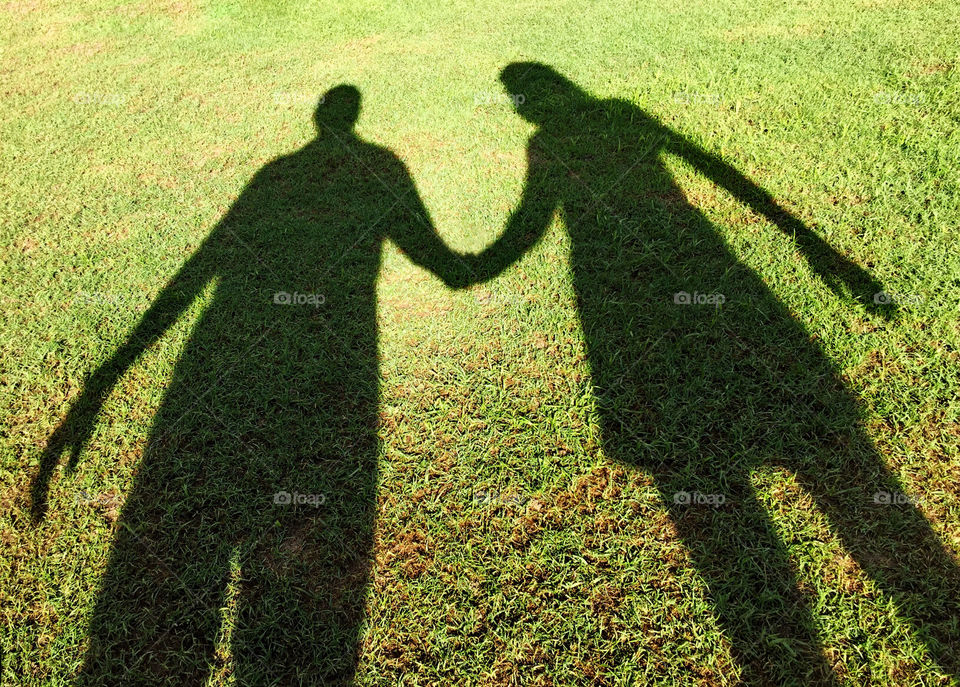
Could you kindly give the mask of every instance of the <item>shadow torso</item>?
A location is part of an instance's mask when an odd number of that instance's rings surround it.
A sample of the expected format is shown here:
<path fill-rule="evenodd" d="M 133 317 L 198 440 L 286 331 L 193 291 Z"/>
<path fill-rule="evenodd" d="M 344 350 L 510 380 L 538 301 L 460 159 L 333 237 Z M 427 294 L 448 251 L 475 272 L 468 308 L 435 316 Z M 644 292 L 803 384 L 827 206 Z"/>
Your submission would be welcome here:
<path fill-rule="evenodd" d="M 548 169 L 570 237 L 575 291 L 609 450 L 625 462 L 647 464 L 653 454 L 658 462 L 678 467 L 696 462 L 754 462 L 797 450 L 831 427 L 847 429 L 856 417 L 853 401 L 844 393 L 833 366 L 755 272 L 738 259 L 709 220 L 689 202 L 663 161 L 670 133 L 627 103 L 605 100 L 537 133 L 531 143 L 531 157 Z"/>

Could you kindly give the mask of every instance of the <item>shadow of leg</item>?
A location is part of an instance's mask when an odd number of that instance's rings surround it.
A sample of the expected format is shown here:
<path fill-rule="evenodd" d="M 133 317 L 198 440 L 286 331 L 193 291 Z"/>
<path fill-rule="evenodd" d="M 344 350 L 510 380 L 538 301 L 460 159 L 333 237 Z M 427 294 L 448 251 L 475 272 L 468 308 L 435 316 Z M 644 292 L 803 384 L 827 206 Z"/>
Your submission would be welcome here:
<path fill-rule="evenodd" d="M 176 509 L 161 506 L 166 501 L 142 482 L 126 505 L 89 630 L 90 642 L 79 684 L 203 684 L 212 661 L 223 598 L 223 584 L 228 569 L 230 542 L 216 522 L 203 522 L 198 502 L 180 503 Z M 183 522 L 181 527 L 171 528 L 171 509 L 178 512 L 172 517 Z M 187 511 L 193 511 L 192 517 L 181 520 Z"/>
<path fill-rule="evenodd" d="M 359 632 L 363 622 L 365 594 L 369 575 L 370 531 L 352 535 L 352 545 L 335 545 L 321 518 L 306 518 L 273 531 L 257 552 L 257 558 L 248 565 L 240 588 L 239 612 L 233 636 L 232 651 L 239 684 L 293 684 L 344 685 L 352 684 L 357 661 Z"/>
<path fill-rule="evenodd" d="M 791 465 L 803 485 L 813 496 L 842 540 L 844 546 L 866 573 L 895 600 L 904 616 L 914 623 L 914 629 L 940 667 L 955 677 L 960 675 L 960 569 L 953 554 L 946 550 L 927 520 L 887 469 L 867 438 L 859 435 L 843 450 L 823 451 L 818 455 Z"/>
<path fill-rule="evenodd" d="M 275 506 L 270 526 L 242 562 L 237 603 L 237 615 L 231 645 L 238 684 L 353 685 L 370 570 L 376 500 L 376 468 L 372 441 L 367 441 L 367 459 L 334 461 L 330 464 L 306 467 L 296 477 L 301 490 L 299 498 L 308 502 Z"/>
<path fill-rule="evenodd" d="M 728 475 L 690 476 L 674 473 L 656 475 L 659 490 L 697 569 L 708 585 L 722 628 L 730 639 L 735 660 L 741 666 L 743 683 L 753 685 L 834 685 L 833 673 L 824 656 L 808 606 L 800 594 L 788 558 L 767 514 L 757 500 L 749 480 Z"/>

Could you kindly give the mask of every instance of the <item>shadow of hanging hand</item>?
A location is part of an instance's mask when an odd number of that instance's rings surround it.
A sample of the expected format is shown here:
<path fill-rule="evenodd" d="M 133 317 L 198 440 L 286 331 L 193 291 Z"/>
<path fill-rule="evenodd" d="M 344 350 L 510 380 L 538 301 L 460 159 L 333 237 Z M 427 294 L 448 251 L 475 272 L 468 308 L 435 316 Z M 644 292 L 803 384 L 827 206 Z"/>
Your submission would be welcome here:
<path fill-rule="evenodd" d="M 378 362 L 375 287 L 384 239 L 390 238 L 414 261 L 453 286 L 469 282 L 464 263 L 438 239 L 406 168 L 391 152 L 360 139 L 353 130 L 361 102 L 358 90 L 343 85 L 328 91 L 316 110 L 317 138 L 294 153 L 274 161 L 259 171 L 224 218 L 159 295 L 122 347 L 95 373 L 49 443 L 32 486 L 34 519 L 43 520 L 50 480 L 63 453 L 72 450 L 71 469 L 92 433 L 101 406 L 125 371 L 203 294 L 209 295 L 177 364 L 122 513 L 92 620 L 81 682 L 88 684 L 200 683 L 213 673 L 231 673 L 239 684 L 338 684 L 352 681 L 370 564 L 377 477 Z"/>
<path fill-rule="evenodd" d="M 502 81 L 524 117 L 538 127 L 527 148 L 528 170 L 523 196 L 500 239 L 472 261 L 478 280 L 494 277 L 538 242 L 558 211 L 569 235 L 574 286 L 607 457 L 650 471 L 697 568 L 704 579 L 745 681 L 750 684 L 829 684 L 835 681 L 808 604 L 800 593 L 787 550 L 754 489 L 750 474 L 765 462 L 791 470 L 827 516 L 846 549 L 912 621 L 933 659 L 945 670 L 958 675 L 960 583 L 957 566 L 914 505 L 877 503 L 875 495 L 903 493 L 860 425 L 858 407 L 829 358 L 759 278 L 731 252 L 709 221 L 688 202 L 662 160 L 663 153 L 677 155 L 783 231 L 827 285 L 886 317 L 896 315 L 892 306 L 873 302 L 881 287 L 867 272 L 837 252 L 740 173 L 626 101 L 594 99 L 547 65 L 515 62 L 502 71 Z"/>

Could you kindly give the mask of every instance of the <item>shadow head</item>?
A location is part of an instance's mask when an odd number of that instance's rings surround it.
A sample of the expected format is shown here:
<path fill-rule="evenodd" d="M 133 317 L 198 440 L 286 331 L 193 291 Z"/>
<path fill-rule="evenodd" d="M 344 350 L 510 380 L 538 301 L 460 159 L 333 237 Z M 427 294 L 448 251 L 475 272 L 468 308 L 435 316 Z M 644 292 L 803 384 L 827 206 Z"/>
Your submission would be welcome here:
<path fill-rule="evenodd" d="M 543 124 L 561 117 L 572 109 L 581 106 L 590 99 L 589 95 L 571 81 L 551 67 L 540 62 L 513 62 L 501 70 L 500 79 L 511 98 L 518 113 L 527 120 L 537 124 Z"/>
<path fill-rule="evenodd" d="M 361 99 L 360 91 L 354 86 L 347 84 L 342 84 L 328 90 L 321 98 L 314 113 L 314 121 L 318 130 L 331 129 L 346 131 L 352 130 L 359 116 Z"/>

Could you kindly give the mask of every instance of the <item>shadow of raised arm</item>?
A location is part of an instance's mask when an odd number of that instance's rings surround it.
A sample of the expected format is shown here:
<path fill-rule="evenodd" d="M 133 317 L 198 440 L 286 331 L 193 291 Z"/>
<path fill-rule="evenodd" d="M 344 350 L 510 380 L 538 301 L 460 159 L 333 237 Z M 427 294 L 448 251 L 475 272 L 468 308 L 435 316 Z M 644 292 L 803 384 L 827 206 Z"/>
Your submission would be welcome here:
<path fill-rule="evenodd" d="M 831 290 L 839 296 L 844 296 L 844 286 L 849 292 L 851 297 L 859 301 L 870 311 L 889 319 L 895 318 L 896 308 L 892 303 L 877 303 L 876 295 L 884 290 L 879 282 L 863 268 L 839 253 L 801 221 L 779 205 L 770 194 L 733 167 L 714 154 L 705 151 L 687 138 L 664 127 L 667 137 L 666 149 L 682 157 L 713 182 L 729 191 L 735 198 L 772 222 L 779 230 L 792 239 L 803 254 L 811 267 Z"/>

